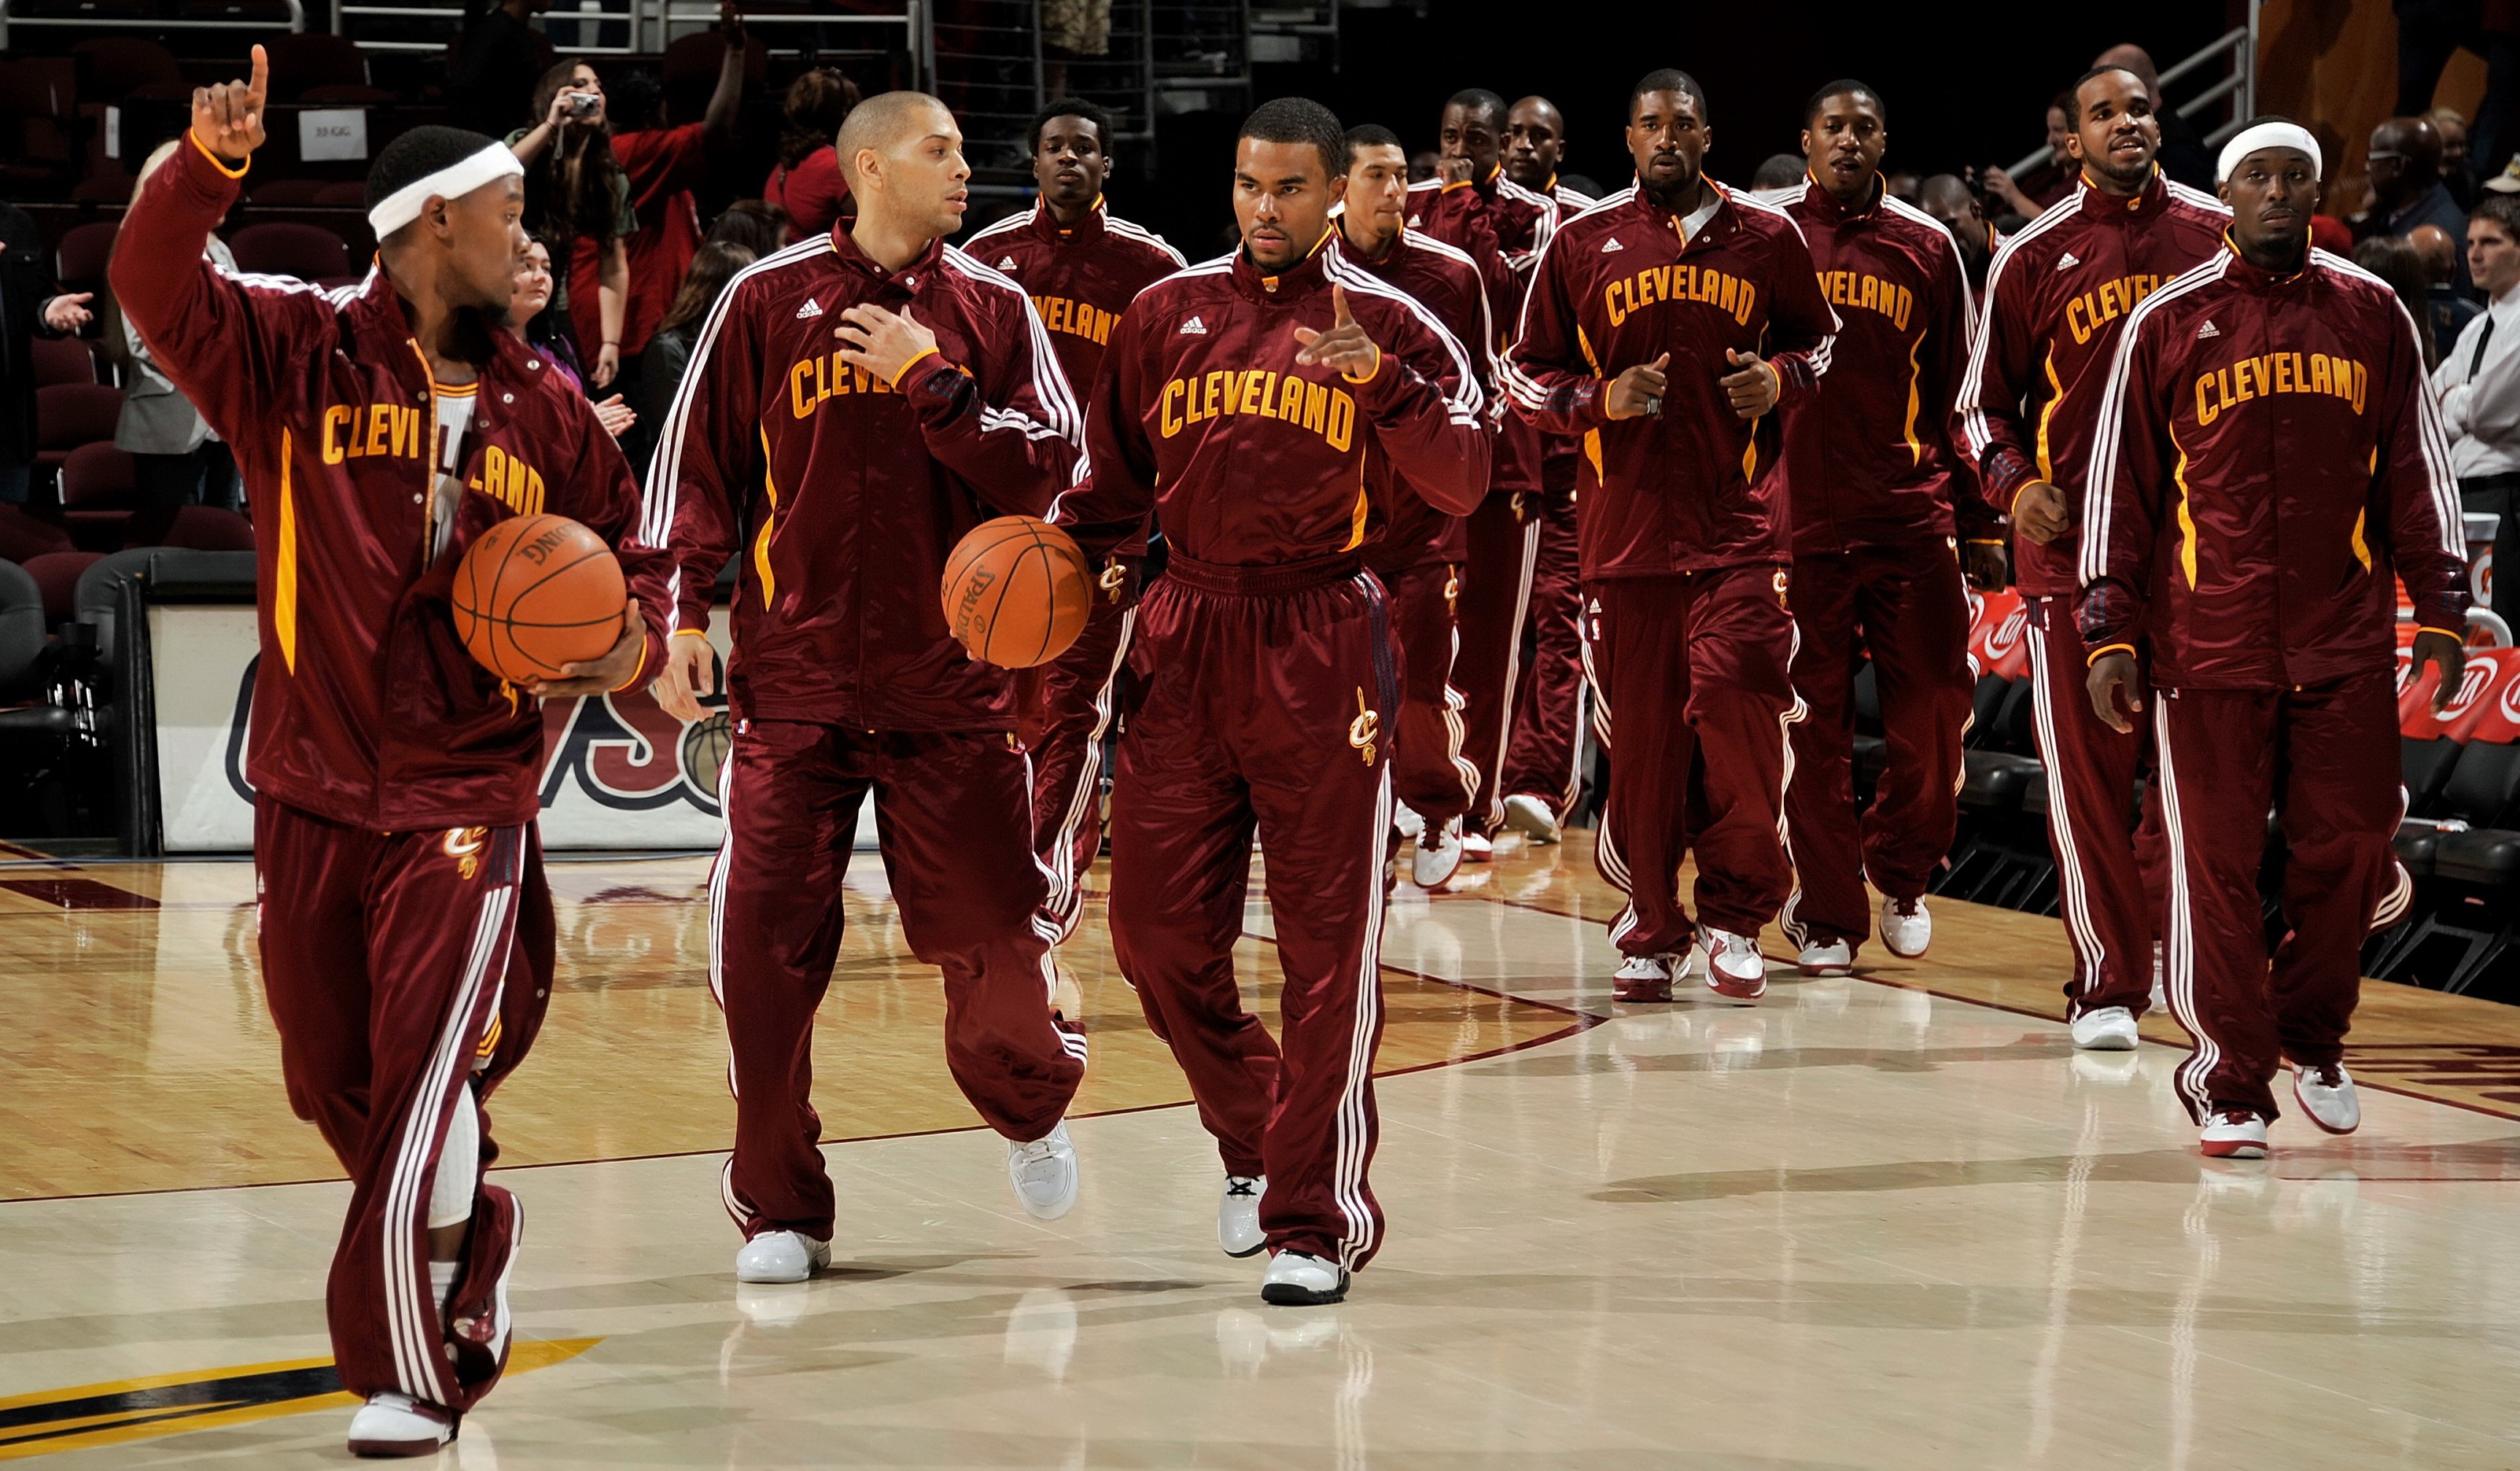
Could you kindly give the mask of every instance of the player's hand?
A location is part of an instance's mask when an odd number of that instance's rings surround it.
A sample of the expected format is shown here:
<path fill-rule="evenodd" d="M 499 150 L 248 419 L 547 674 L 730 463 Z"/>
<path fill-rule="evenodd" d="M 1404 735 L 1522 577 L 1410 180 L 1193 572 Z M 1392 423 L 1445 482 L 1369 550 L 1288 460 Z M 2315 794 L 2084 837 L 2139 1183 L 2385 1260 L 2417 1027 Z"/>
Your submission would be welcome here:
<path fill-rule="evenodd" d="M 2010 580 L 2010 562 L 2007 545 L 2002 542 L 1969 541 L 1961 544 L 1960 559 L 1964 578 L 1968 585 L 1982 592 L 2001 591 Z"/>
<path fill-rule="evenodd" d="M 1297 364 L 1329 366 L 1354 383 L 1370 380 L 1378 368 L 1381 352 L 1352 316 L 1343 289 L 1333 285 L 1332 299 L 1334 322 L 1328 333 L 1298 326 L 1293 333 L 1302 347 L 1296 357 Z"/>
<path fill-rule="evenodd" d="M 621 394 L 615 392 L 610 397 L 593 404 L 592 408 L 600 424 L 608 436 L 617 439 L 637 423 L 638 414 L 623 403 Z"/>
<path fill-rule="evenodd" d="M 251 50 L 251 78 L 193 90 L 191 132 L 212 155 L 240 165 L 266 140 L 263 117 L 268 88 L 268 64 L 265 49 L 257 44 Z"/>
<path fill-rule="evenodd" d="M 2063 494 L 2055 485 L 2044 481 L 2034 481 L 2024 485 L 2015 497 L 2010 514 L 2016 532 L 2037 544 L 2048 544 L 2071 530 L 2071 513 Z"/>
<path fill-rule="evenodd" d="M 2095 713 L 2102 721 L 2120 733 L 2132 733 L 2135 728 L 2130 713 L 2140 713 L 2144 708 L 2143 693 L 2138 681 L 2138 669 L 2134 656 L 2123 651 L 2112 651 L 2101 656 L 2092 664 L 2087 676 L 2087 688 Z M 2122 690 L 2126 709 L 2120 710 L 2115 695 Z"/>
<path fill-rule="evenodd" d="M 618 689 L 636 673 L 644 650 L 647 631 L 635 598 L 626 599 L 622 631 L 614 646 L 598 660 L 564 663 L 558 680 L 526 680 L 523 687 L 537 699 L 603 695 Z"/>
<path fill-rule="evenodd" d="M 707 713 L 698 701 L 715 693 L 715 655 L 706 637 L 696 630 L 677 633 L 669 639 L 660 672 L 650 689 L 660 709 L 684 723 L 697 722 Z"/>
<path fill-rule="evenodd" d="M 64 333 L 75 332 L 93 319 L 93 314 L 86 305 L 92 299 L 93 293 L 56 295 L 45 303 L 42 314 L 46 325 L 53 331 Z"/>
<path fill-rule="evenodd" d="M 1727 359 L 1739 370 L 1724 377 L 1720 381 L 1737 417 L 1746 421 L 1755 420 L 1775 407 L 1780 395 L 1780 377 L 1773 365 L 1753 354 L 1728 348 Z"/>
<path fill-rule="evenodd" d="M 599 389 L 609 387 L 618 375 L 620 351 L 617 344 L 606 344 L 601 346 L 590 375 L 592 386 Z"/>
<path fill-rule="evenodd" d="M 838 353 L 852 365 L 873 374 L 886 384 L 895 386 L 905 370 L 921 357 L 938 349 L 935 335 L 912 316 L 907 308 L 898 314 L 879 306 L 861 304 L 845 309 L 834 332 L 843 342 Z"/>
<path fill-rule="evenodd" d="M 1604 405 L 1606 416 L 1614 421 L 1658 413 L 1667 385 L 1667 369 L 1671 354 L 1666 351 L 1650 362 L 1632 365 L 1612 381 Z"/>
<path fill-rule="evenodd" d="M 2425 664 L 2431 664 L 2438 672 L 2438 682 L 2430 703 L 2430 711 L 2438 715 L 2457 693 L 2464 665 L 2464 647 L 2460 641 L 2441 631 L 2427 630 L 2417 633 L 2411 649 L 2412 665 L 2418 671 Z"/>
<path fill-rule="evenodd" d="M 1440 185 L 1446 187 L 1470 182 L 1472 178 L 1473 161 L 1465 157 L 1438 157 L 1436 177 Z"/>

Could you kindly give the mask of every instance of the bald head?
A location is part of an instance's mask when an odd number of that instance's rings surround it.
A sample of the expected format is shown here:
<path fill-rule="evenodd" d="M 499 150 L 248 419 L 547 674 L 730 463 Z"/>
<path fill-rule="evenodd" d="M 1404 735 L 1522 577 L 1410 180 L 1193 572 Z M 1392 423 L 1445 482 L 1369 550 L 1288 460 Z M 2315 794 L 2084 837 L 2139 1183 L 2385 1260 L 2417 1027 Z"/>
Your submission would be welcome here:
<path fill-rule="evenodd" d="M 1517 101 L 1508 110 L 1503 161 L 1506 172 L 1514 182 L 1535 190 L 1547 190 L 1561 166 L 1566 127 L 1559 110 L 1546 97 L 1531 95 Z"/>
<path fill-rule="evenodd" d="M 2427 278 L 2433 285 L 2444 286 L 2452 284 L 2455 278 L 2456 258 L 2456 246 L 2452 236 L 2439 225 L 2427 223 L 2416 226 L 2407 237 L 2421 261 Z"/>
<path fill-rule="evenodd" d="M 864 100 L 848 114 L 835 138 L 834 151 L 854 189 L 865 163 L 861 155 L 871 151 L 879 156 L 890 156 L 927 136 L 959 136 L 950 112 L 940 100 L 922 92 L 904 90 L 883 93 Z"/>
<path fill-rule="evenodd" d="M 1924 179 L 1918 188 L 1918 207 L 1948 223 L 1971 212 L 1976 207 L 1976 198 L 1962 179 L 1954 174 L 1938 174 Z"/>
<path fill-rule="evenodd" d="M 2132 42 L 2109 47 L 2092 61 L 2092 69 L 2109 68 L 2120 69 L 2130 71 L 2143 82 L 2147 96 L 2159 99 L 2158 72 L 2148 52 Z"/>
<path fill-rule="evenodd" d="M 935 97 L 913 91 L 892 91 L 864 100 L 846 115 L 833 144 L 858 207 L 858 219 L 851 232 L 862 248 L 889 269 L 896 269 L 934 240 L 960 229 L 968 204 L 968 167 L 963 155 L 964 139 L 950 111 Z"/>
<path fill-rule="evenodd" d="M 2430 123 L 2421 117 L 2395 117 L 2378 124 L 2370 135 L 2366 158 L 2369 184 L 2375 200 L 2392 214 L 2413 202 L 2439 181 L 2442 151 L 2440 136 Z"/>

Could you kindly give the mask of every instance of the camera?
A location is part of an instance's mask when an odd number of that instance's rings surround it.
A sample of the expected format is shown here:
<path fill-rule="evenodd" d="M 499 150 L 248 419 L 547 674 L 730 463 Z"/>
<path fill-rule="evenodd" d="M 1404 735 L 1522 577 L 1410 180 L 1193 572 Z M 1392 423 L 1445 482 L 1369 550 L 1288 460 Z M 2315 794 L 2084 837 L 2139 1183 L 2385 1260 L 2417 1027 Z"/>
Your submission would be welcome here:
<path fill-rule="evenodd" d="M 602 98 L 597 93 L 572 93 L 568 99 L 567 112 L 570 118 L 577 121 L 587 121 L 594 118 L 602 106 Z"/>

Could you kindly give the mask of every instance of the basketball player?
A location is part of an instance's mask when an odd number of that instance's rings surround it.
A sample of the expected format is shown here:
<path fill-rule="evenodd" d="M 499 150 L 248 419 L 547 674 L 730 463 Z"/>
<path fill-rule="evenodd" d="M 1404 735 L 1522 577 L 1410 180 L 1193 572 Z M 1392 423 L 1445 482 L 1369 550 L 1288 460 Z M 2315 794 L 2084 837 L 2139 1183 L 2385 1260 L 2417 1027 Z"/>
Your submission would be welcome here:
<path fill-rule="evenodd" d="M 1990 506 L 2010 513 L 2014 530 L 2013 573 L 2029 613 L 2036 738 L 2048 782 L 2048 829 L 2075 969 L 2066 987 L 2073 1038 L 2078 1048 L 2134 1049 L 2152 985 L 2155 930 L 2147 889 L 2159 892 L 2164 857 L 2157 820 L 2136 824 L 2134 791 L 2145 739 L 2113 730 L 2092 713 L 2081 684 L 2083 649 L 2072 621 L 2078 540 L 2074 510 L 2098 424 L 2105 372 L 2128 314 L 2151 290 L 2222 250 L 2228 214 L 2215 199 L 2167 179 L 2155 162 L 2161 132 L 2145 83 L 2131 70 L 2106 67 L 2085 74 L 2070 91 L 2076 113 L 2066 150 L 2081 170 L 2073 193 L 2006 241 L 1990 269 L 1980 326 L 1961 391 L 1959 446 L 1973 461 Z"/>
<path fill-rule="evenodd" d="M 1547 431 L 1584 437 L 1582 551 L 1588 653 L 1601 737 L 1614 758 L 1598 853 L 1602 876 L 1629 896 L 1611 931 L 1624 958 L 1616 983 L 1622 1000 L 1667 1000 L 1693 945 L 1707 957 L 1706 986 L 1729 998 L 1755 1000 L 1767 988 L 1758 935 L 1785 899 L 1792 877 L 1778 831 L 1788 761 L 1786 725 L 1801 713 L 1787 674 L 1794 630 L 1787 609 L 1785 509 L 1761 472 L 1778 451 L 1767 413 L 1813 391 L 1828 364 L 1835 318 L 1820 293 L 1802 234 L 1782 211 L 1722 188 L 1701 171 L 1711 136 L 1704 92 L 1688 73 L 1661 69 L 1633 87 L 1626 134 L 1639 180 L 1560 229 L 1543 252 L 1505 377 L 1520 407 Z M 1696 924 L 1678 898 L 1678 870 L 1693 847 L 1698 864 Z"/>
<path fill-rule="evenodd" d="M 1143 701 L 1120 743 L 1113 805 L 1111 925 L 1119 965 L 1185 1072 L 1228 1176 L 1219 1214 L 1219 1242 L 1231 1256 L 1272 1251 L 1261 1295 L 1275 1304 L 1335 1303 L 1380 1243 L 1384 1221 L 1367 1177 L 1377 1130 L 1371 1071 L 1380 1030 L 1378 948 L 1400 672 L 1387 599 L 1361 557 L 1391 510 L 1375 489 L 1397 477 L 1439 512 L 1467 514 L 1488 484 L 1490 427 L 1467 353 L 1421 304 L 1347 260 L 1331 238 L 1349 149 L 1336 117 L 1314 102 L 1282 98 L 1256 109 L 1239 130 L 1233 185 L 1240 247 L 1147 289 L 1114 331 L 1091 403 L 1091 478 L 1062 499 L 1058 516 L 1092 556 L 1122 539 L 1154 507 L 1171 547 L 1165 572 L 1146 597 L 1133 667 L 1144 676 Z M 1235 975 L 1255 826 L 1268 857 L 1267 883 L 1283 980 L 1282 1039 L 1243 1009 Z"/>
<path fill-rule="evenodd" d="M 1464 698 L 1450 680 L 1458 650 L 1457 607 L 1466 543 L 1463 518 L 1438 510 L 1411 489 L 1405 478 L 1385 477 L 1389 523 L 1366 550 L 1366 566 L 1383 582 L 1404 659 L 1401 700 L 1392 737 L 1393 793 L 1422 819 L 1411 876 L 1421 888 L 1436 889 L 1453 877 L 1462 858 L 1461 822 L 1477 791 L 1480 770 L 1462 757 Z M 1336 245 L 1345 259 L 1421 302 L 1468 353 L 1482 392 L 1492 388 L 1492 328 L 1482 276 L 1468 254 L 1406 227 L 1407 160 L 1399 139 L 1387 128 L 1368 123 L 1348 130 L 1349 158 Z"/>
<path fill-rule="evenodd" d="M 1052 1011 L 1046 879 L 1032 847 L 1031 775 L 1010 675 L 968 657 L 948 630 L 936 591 L 949 551 L 981 520 L 1041 512 L 1074 474 L 1082 424 L 1048 335 L 1018 285 L 944 242 L 966 208 L 964 140 L 945 106 L 921 92 L 869 98 L 850 114 L 835 143 L 859 211 L 851 222 L 765 257 L 736 276 L 703 327 L 650 472 L 646 524 L 673 551 L 677 622 L 657 695 L 668 712 L 693 719 L 709 681 L 708 593 L 743 524 L 755 529 L 741 569 L 728 684 L 735 732 L 720 783 L 728 833 L 711 879 L 711 980 L 728 1023 L 739 1123 L 723 1201 L 747 1239 L 736 1258 L 739 1281 L 801 1281 L 828 1262 L 834 1205 L 811 1101 L 810 1031 L 842 937 L 842 889 L 862 802 L 873 793 L 885 869 L 912 951 L 944 974 L 947 1061 L 967 1099 L 1009 1143 L 1009 1173 L 1022 1208 L 1040 1219 L 1065 1215 L 1077 1195 L 1077 1163 L 1061 1119 L 1085 1068 L 1084 1036 Z"/>
<path fill-rule="evenodd" d="M 1808 715 L 1793 727 L 1794 776 L 1786 795 L 1787 838 L 1797 883 L 1782 919 L 1805 975 L 1847 974 L 1868 931 L 1867 879 L 1882 894 L 1878 929 L 1891 954 L 1913 959 L 1931 942 L 1924 886 L 1949 851 L 1957 824 L 1957 793 L 1974 688 L 1955 506 L 1967 507 L 1973 577 L 1983 586 L 2002 586 L 2002 548 L 1968 467 L 1952 449 L 1947 429 L 1967 360 L 1974 310 L 1952 237 L 1938 221 L 1885 192 L 1878 166 L 1886 145 L 1886 109 L 1869 85 L 1849 78 L 1824 85 L 1805 106 L 1803 180 L 1769 197 L 1797 221 L 1839 321 L 1829 375 L 1786 411 L 1782 474 L 1793 519 L 1792 607 L 1798 637 L 1791 672 Z M 1877 680 L 1888 761 L 1859 828 L 1853 787 L 1854 679 L 1867 650 Z"/>
<path fill-rule="evenodd" d="M 521 167 L 507 148 L 472 132 L 425 125 L 382 150 L 367 182 L 379 258 L 363 285 L 328 293 L 285 278 L 235 275 L 202 256 L 263 140 L 268 63 L 255 46 L 250 80 L 195 90 L 189 135 L 130 205 L 111 271 L 114 293 L 158 362 L 236 453 L 259 513 L 257 661 L 249 745 L 264 981 L 292 1109 L 316 1125 L 354 1185 L 326 1294 L 340 1383 L 366 1402 L 351 1419 L 347 1445 L 358 1455 L 431 1454 L 497 1381 L 511 1346 L 506 1285 L 521 1242 L 519 1203 L 481 1172 L 495 1154 L 480 1106 L 530 1046 L 549 993 L 554 929 L 533 833 L 544 737 L 534 698 L 601 695 L 643 679 L 662 656 L 661 607 L 632 601 L 610 653 L 521 689 L 505 685 L 466 656 L 447 609 L 456 564 L 476 535 L 514 514 L 546 511 L 578 520 L 615 547 L 634 589 L 661 587 L 660 558 L 635 539 L 636 491 L 627 467 L 573 384 L 501 327 L 523 248 Z"/>
<path fill-rule="evenodd" d="M 2147 703 L 2133 641 L 2147 638 L 2164 817 L 2173 847 L 2166 945 L 2167 995 L 2196 1046 L 2176 1077 L 2206 1156 L 2263 1158 L 2276 1108 L 2269 1083 L 2282 1058 L 2294 1065 L 2294 1096 L 2318 1128 L 2341 1135 L 2359 1126 L 2359 1102 L 2340 1051 L 2359 994 L 2360 947 L 2397 868 L 2391 844 L 2402 812 L 2394 661 L 2397 581 L 2403 579 L 2419 626 L 2412 657 L 2439 669 L 2438 712 L 2460 681 L 2466 581 L 2459 504 L 2416 325 L 2387 282 L 2309 244 L 2322 162 L 2309 131 L 2273 117 L 2250 124 L 2223 148 L 2218 166 L 2231 246 L 2162 287 L 2128 317 L 2108 377 L 2082 497 L 2081 618 L 2092 716 L 2125 733 Z M 2271 808 L 2284 830 L 2283 938 L 2270 965 L 2259 884 Z"/>
<path fill-rule="evenodd" d="M 1505 818 L 1501 770 L 1511 730 L 1521 644 L 1540 539 L 1541 437 L 1535 427 L 1498 403 L 1499 437 L 1488 497 L 1468 521 L 1458 616 L 1462 643 L 1454 680 L 1464 696 L 1465 750 L 1480 777 L 1463 834 L 1464 857 L 1487 862 Z M 1511 181 L 1502 166 L 1507 109 L 1498 94 L 1474 87 L 1456 94 L 1441 111 L 1438 177 L 1411 186 L 1409 225 L 1481 261 L 1488 283 L 1492 318 L 1501 333 L 1517 318 L 1533 261 L 1556 225 L 1554 201 Z"/>
<path fill-rule="evenodd" d="M 1519 684 L 1501 780 L 1505 822 L 1538 844 L 1558 842 L 1563 820 L 1580 799 L 1582 732 L 1586 699 L 1580 627 L 1581 588 L 1575 486 L 1580 441 L 1567 436 L 1543 435 L 1539 531 L 1525 630 L 1533 652 Z M 1515 102 L 1508 113 L 1504 165 L 1508 179 L 1554 201 L 1562 222 L 1591 207 L 1595 201 L 1558 181 L 1566 131 L 1562 115 L 1552 102 L 1536 95 Z"/>
<path fill-rule="evenodd" d="M 1064 376 L 1072 388 L 1092 385 L 1109 331 L 1141 289 L 1187 264 L 1161 237 L 1108 213 L 1102 192 L 1111 162 L 1109 115 L 1093 102 L 1065 98 L 1045 106 L 1035 116 L 1028 147 L 1039 197 L 1034 208 L 973 233 L 963 250 L 1014 281 L 1029 295 L 1048 331 Z M 1067 652 L 1041 672 L 1040 737 L 1034 744 L 1034 815 L 1037 845 L 1051 876 L 1048 915 L 1062 941 L 1072 933 L 1081 911 L 1080 885 L 1102 844 L 1101 797 L 1102 746 L 1112 716 L 1112 684 L 1126 657 L 1146 552 L 1144 529 L 1106 557 L 1087 626 Z"/>

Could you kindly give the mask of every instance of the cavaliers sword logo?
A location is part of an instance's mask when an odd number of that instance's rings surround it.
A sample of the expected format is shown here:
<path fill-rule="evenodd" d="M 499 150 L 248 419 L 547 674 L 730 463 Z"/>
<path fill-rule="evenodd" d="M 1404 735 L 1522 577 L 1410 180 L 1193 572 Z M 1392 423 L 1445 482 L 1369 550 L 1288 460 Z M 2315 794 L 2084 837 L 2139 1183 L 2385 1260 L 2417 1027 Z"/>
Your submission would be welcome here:
<path fill-rule="evenodd" d="M 1788 596 L 1789 578 L 1786 571 L 1779 569 L 1773 575 L 1773 585 L 1781 607 L 1789 607 Z"/>
<path fill-rule="evenodd" d="M 1379 717 L 1377 713 L 1367 706 L 1361 687 L 1356 690 L 1359 713 L 1350 723 L 1348 738 L 1350 746 L 1359 751 L 1364 763 L 1371 765 L 1374 762 L 1379 729 Z"/>
<path fill-rule="evenodd" d="M 486 847 L 487 828 L 482 827 L 448 829 L 442 843 L 442 851 L 456 860 L 459 876 L 468 881 L 477 876 L 480 864 L 480 855 Z"/>
<path fill-rule="evenodd" d="M 1105 595 L 1108 602 L 1116 605 L 1120 600 L 1127 577 L 1126 569 L 1114 554 L 1106 558 L 1106 565 L 1098 577 L 1098 586 Z"/>

